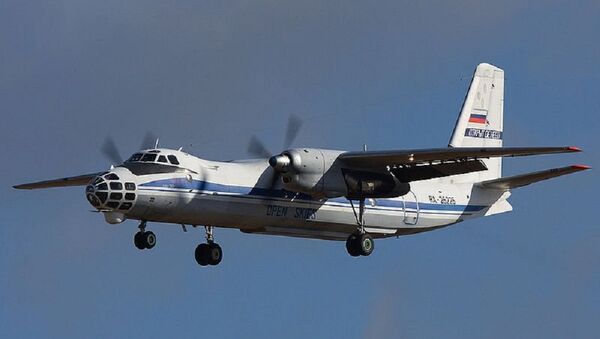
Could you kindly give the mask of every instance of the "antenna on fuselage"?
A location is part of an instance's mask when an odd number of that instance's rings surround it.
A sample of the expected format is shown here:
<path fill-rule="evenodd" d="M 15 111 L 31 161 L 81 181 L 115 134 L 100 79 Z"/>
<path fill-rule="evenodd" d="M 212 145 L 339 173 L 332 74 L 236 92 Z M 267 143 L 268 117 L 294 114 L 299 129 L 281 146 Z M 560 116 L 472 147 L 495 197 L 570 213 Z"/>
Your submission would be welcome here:
<path fill-rule="evenodd" d="M 153 148 L 158 149 L 159 142 L 159 138 L 157 138 L 155 143 L 155 147 Z"/>

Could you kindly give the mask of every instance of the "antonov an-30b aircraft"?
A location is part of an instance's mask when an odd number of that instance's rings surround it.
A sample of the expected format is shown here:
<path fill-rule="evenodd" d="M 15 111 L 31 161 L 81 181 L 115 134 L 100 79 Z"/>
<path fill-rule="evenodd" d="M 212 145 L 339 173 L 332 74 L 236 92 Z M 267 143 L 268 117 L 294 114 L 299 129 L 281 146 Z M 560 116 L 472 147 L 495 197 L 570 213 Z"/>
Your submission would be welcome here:
<path fill-rule="evenodd" d="M 33 189 L 68 186 L 86 186 L 85 194 L 89 203 L 103 215 L 109 224 L 118 224 L 128 219 L 139 220 L 139 230 L 133 240 L 138 249 L 152 249 L 156 243 L 155 233 L 146 230 L 148 221 L 181 225 L 204 226 L 207 240 L 195 249 L 195 260 L 202 266 L 220 264 L 223 255 L 221 247 L 214 241 L 214 227 L 238 228 L 245 233 L 250 233 L 346 241 L 346 249 L 351 256 L 369 256 L 374 249 L 374 239 L 392 237 L 430 231 L 470 219 L 512 211 L 508 199 L 512 189 L 547 179 L 588 169 L 585 165 L 575 165 L 508 177 L 501 177 L 503 157 L 579 152 L 577 147 L 533 147 L 503 148 L 504 71 L 485 62 L 477 66 L 447 148 L 390 150 L 386 151 L 343 151 L 308 148 L 292 148 L 272 156 L 256 137 L 250 143 L 249 152 L 261 155 L 261 159 L 220 162 L 201 159 L 179 150 L 153 147 L 138 152 L 122 163 L 113 142 L 105 144 L 104 150 L 118 166 L 111 166 L 109 171 L 14 186 L 19 189 Z M 298 119 L 291 119 L 292 123 L 288 128 L 290 139 L 297 133 Z"/>

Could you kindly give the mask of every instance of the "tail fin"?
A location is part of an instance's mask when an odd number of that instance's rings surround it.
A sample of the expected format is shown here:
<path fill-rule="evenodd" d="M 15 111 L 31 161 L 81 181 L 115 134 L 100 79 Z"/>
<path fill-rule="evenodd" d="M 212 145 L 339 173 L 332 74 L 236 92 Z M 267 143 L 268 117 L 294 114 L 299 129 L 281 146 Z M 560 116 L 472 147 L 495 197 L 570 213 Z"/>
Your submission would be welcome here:
<path fill-rule="evenodd" d="M 502 147 L 504 88 L 504 70 L 486 63 L 482 63 L 477 66 L 449 143 L 449 147 Z M 502 157 L 482 160 L 489 170 L 473 174 L 478 177 L 473 179 L 477 181 L 495 179 L 501 177 Z"/>

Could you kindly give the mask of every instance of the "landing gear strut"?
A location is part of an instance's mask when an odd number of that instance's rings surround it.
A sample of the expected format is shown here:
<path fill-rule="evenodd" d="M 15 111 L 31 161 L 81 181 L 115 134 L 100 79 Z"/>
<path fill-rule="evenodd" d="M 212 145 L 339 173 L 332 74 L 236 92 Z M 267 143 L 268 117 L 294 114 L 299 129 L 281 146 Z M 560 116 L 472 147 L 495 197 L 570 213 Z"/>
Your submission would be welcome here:
<path fill-rule="evenodd" d="M 223 256 L 221 247 L 216 243 L 214 241 L 214 237 L 213 232 L 214 228 L 211 226 L 205 226 L 206 238 L 207 243 L 202 243 L 197 246 L 195 250 L 195 258 L 198 264 L 202 266 L 211 265 L 218 265 L 221 261 Z"/>
<path fill-rule="evenodd" d="M 146 221 L 142 221 L 139 226 L 140 231 L 137 232 L 134 237 L 134 243 L 135 247 L 141 250 L 146 249 L 152 249 L 156 244 L 156 237 L 154 233 L 150 231 L 145 231 Z"/>
<path fill-rule="evenodd" d="M 354 257 L 362 255 L 362 256 L 366 256 L 370 255 L 373 251 L 375 246 L 373 238 L 368 234 L 366 232 L 364 226 L 364 221 L 365 199 L 361 198 L 359 201 L 359 210 L 357 215 L 355 207 L 351 199 L 350 202 L 358 225 L 358 229 L 353 233 L 349 236 L 346 242 L 346 248 L 349 254 Z"/>

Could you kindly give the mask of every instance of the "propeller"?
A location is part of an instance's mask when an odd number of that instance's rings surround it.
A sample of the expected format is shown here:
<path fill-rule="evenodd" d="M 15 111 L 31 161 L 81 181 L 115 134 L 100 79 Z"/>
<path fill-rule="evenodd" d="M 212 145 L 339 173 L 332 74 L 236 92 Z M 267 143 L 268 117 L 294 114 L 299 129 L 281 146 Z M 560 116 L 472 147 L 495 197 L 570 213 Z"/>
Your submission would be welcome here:
<path fill-rule="evenodd" d="M 302 126 L 303 122 L 298 116 L 294 115 L 290 115 L 287 125 L 286 132 L 284 140 L 283 149 L 286 149 L 290 147 L 297 136 Z M 273 154 L 258 137 L 252 136 L 249 142 L 248 146 L 247 151 L 250 155 L 262 158 L 270 158 Z"/>
<path fill-rule="evenodd" d="M 116 144 L 114 140 L 111 136 L 107 136 L 101 148 L 101 153 L 115 165 L 121 164 L 123 163 L 123 159 Z M 157 140 L 158 140 L 156 136 L 153 132 L 149 131 L 145 133 L 140 149 L 151 149 L 155 148 Z"/>
<path fill-rule="evenodd" d="M 158 138 L 153 132 L 149 131 L 147 131 L 144 136 L 140 149 L 152 149 L 156 147 L 156 143 L 158 139 Z"/>
<path fill-rule="evenodd" d="M 104 143 L 101 148 L 102 153 L 114 164 L 120 164 L 124 161 L 123 160 L 117 147 L 116 144 L 112 138 L 113 137 L 107 136 L 104 142 Z"/>
<path fill-rule="evenodd" d="M 269 158 L 271 155 L 271 153 L 262 142 L 262 141 L 255 136 L 253 135 L 250 140 L 248 145 L 247 152 L 252 155 L 255 156 L 263 158 Z"/>
<path fill-rule="evenodd" d="M 268 188 L 273 188 L 276 184 L 282 171 L 284 171 L 284 167 L 288 166 L 290 163 L 289 157 L 281 154 L 273 156 L 273 154 L 258 137 L 252 136 L 248 145 L 247 151 L 250 155 L 262 158 L 268 158 L 270 166 L 272 167 L 270 177 L 266 178 Z M 284 140 L 283 149 L 287 149 L 292 145 L 302 126 L 303 122 L 298 116 L 294 115 L 289 116 Z"/>
<path fill-rule="evenodd" d="M 302 126 L 303 122 L 298 116 L 294 115 L 290 115 L 288 122 L 285 139 L 284 149 L 286 149 L 290 147 L 297 136 Z"/>

